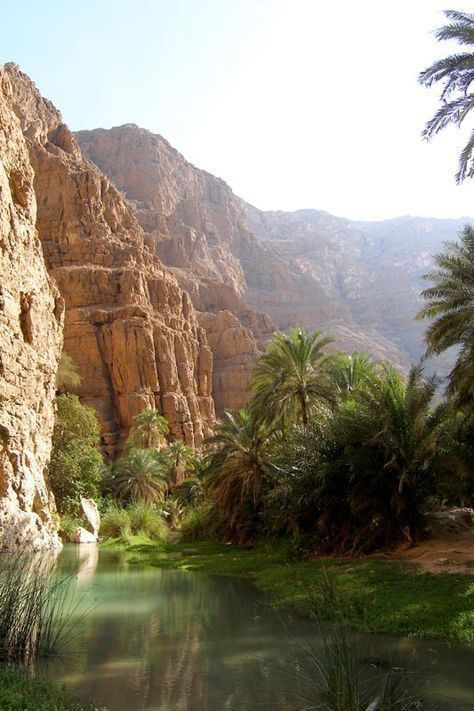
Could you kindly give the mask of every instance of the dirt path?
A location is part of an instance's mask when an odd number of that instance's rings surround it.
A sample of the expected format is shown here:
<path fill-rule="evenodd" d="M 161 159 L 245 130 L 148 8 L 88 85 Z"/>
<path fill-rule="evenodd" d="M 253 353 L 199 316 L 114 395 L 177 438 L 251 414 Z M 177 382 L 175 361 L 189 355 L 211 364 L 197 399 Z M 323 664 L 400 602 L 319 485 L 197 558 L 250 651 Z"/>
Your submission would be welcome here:
<path fill-rule="evenodd" d="M 465 573 L 474 575 L 474 528 L 461 533 L 446 535 L 442 537 L 430 539 L 409 547 L 401 546 L 388 556 L 391 559 L 407 561 L 420 565 L 425 571 L 436 573 Z"/>

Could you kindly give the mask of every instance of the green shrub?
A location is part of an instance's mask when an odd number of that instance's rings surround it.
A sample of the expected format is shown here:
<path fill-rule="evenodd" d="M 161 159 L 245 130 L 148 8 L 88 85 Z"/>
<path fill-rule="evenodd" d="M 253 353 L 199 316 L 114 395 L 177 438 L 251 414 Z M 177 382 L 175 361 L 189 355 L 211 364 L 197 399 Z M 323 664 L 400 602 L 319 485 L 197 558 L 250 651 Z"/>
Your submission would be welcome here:
<path fill-rule="evenodd" d="M 177 529 L 185 514 L 185 508 L 179 498 L 174 497 L 170 497 L 163 503 L 162 511 L 168 526 L 172 529 Z"/>
<path fill-rule="evenodd" d="M 180 539 L 191 542 L 199 540 L 207 540 L 215 538 L 217 533 L 217 515 L 214 507 L 210 502 L 206 501 L 190 507 L 186 510 L 182 519 L 180 527 Z"/>
<path fill-rule="evenodd" d="M 129 517 L 131 533 L 135 535 L 143 534 L 154 540 L 162 542 L 167 538 L 168 530 L 165 522 L 160 511 L 149 505 L 142 503 L 133 503 L 126 511 Z"/>
<path fill-rule="evenodd" d="M 109 538 L 119 538 L 130 535 L 131 531 L 131 525 L 130 514 L 126 509 L 114 506 L 111 506 L 102 517 L 100 531 L 100 535 Z"/>
<path fill-rule="evenodd" d="M 67 393 L 56 397 L 56 416 L 53 437 L 53 445 L 49 471 L 51 484 L 59 513 L 78 514 L 80 497 L 98 498 L 103 460 L 98 448 L 100 428 L 94 408 L 83 406 L 76 395 Z"/>
<path fill-rule="evenodd" d="M 194 475 L 183 480 L 181 483 L 174 487 L 173 492 L 174 496 L 184 505 L 201 502 L 204 497 L 204 489 L 202 481 Z"/>

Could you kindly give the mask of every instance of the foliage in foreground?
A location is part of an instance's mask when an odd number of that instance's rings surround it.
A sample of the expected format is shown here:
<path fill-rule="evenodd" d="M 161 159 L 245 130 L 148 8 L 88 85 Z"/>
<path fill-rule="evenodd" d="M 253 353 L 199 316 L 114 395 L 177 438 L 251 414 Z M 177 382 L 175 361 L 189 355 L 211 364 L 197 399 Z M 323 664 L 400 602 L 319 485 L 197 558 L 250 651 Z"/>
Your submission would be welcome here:
<path fill-rule="evenodd" d="M 0 559 L 0 662 L 28 664 L 34 664 L 40 656 L 57 653 L 65 646 L 73 632 L 72 610 L 67 603 L 70 579 L 66 577 L 52 576 L 47 566 L 48 560 L 31 557 L 24 552 L 11 556 L 4 553 Z"/>
<path fill-rule="evenodd" d="M 309 645 L 306 651 L 313 667 L 306 701 L 310 704 L 305 708 L 323 711 L 411 711 L 420 710 L 424 708 L 408 682 L 407 673 L 399 666 L 390 665 L 389 670 L 383 674 L 378 674 L 371 665 L 361 665 L 359 642 L 355 643 L 344 629 L 334 631 L 323 636 L 323 653 Z"/>
<path fill-rule="evenodd" d="M 94 705 L 74 702 L 65 691 L 49 679 L 31 676 L 23 669 L 0 667 L 0 708 L 4 711 L 52 711 L 98 711 Z"/>
<path fill-rule="evenodd" d="M 421 293 L 427 303 L 419 313 L 418 318 L 429 318 L 434 319 L 428 326 L 425 336 L 427 344 L 427 355 L 440 354 L 454 346 L 459 348 L 455 364 L 448 377 L 448 394 L 459 404 L 472 407 L 474 399 L 474 227 L 466 226 L 458 242 L 447 242 L 444 252 L 435 255 L 435 267 L 424 278 L 432 284 Z"/>
<path fill-rule="evenodd" d="M 455 41 L 459 44 L 465 46 L 465 50 L 436 61 L 421 73 L 419 79 L 420 83 L 428 87 L 438 83 L 442 85 L 441 99 L 441 106 L 432 118 L 426 125 L 423 135 L 428 140 L 452 123 L 459 127 L 471 112 L 474 106 L 474 95 L 470 90 L 473 81 L 474 63 L 474 53 L 471 49 L 474 45 L 474 14 L 450 10 L 446 10 L 445 15 L 449 23 L 439 28 L 435 34 L 439 41 Z M 456 182 L 460 183 L 467 177 L 471 178 L 474 174 L 474 163 L 473 159 L 474 143 L 474 131 L 472 131 L 467 143 L 460 154 L 458 171 L 456 175 Z"/>
<path fill-rule="evenodd" d="M 59 513 L 77 514 L 81 497 L 98 498 L 103 460 L 98 448 L 100 428 L 94 408 L 83 406 L 76 395 L 67 393 L 56 397 L 56 416 L 52 442 L 52 451 L 49 470 L 51 484 Z"/>

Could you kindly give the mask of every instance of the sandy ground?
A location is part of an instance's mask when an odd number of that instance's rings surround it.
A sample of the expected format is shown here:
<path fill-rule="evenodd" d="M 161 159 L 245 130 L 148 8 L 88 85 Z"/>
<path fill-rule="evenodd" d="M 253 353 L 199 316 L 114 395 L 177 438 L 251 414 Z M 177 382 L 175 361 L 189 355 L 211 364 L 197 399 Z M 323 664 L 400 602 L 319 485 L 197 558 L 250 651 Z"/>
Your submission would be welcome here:
<path fill-rule="evenodd" d="M 474 527 L 464 532 L 457 534 L 446 535 L 441 538 L 433 538 L 411 546 L 402 545 L 387 557 L 417 564 L 426 571 L 437 573 L 465 573 L 474 575 Z"/>

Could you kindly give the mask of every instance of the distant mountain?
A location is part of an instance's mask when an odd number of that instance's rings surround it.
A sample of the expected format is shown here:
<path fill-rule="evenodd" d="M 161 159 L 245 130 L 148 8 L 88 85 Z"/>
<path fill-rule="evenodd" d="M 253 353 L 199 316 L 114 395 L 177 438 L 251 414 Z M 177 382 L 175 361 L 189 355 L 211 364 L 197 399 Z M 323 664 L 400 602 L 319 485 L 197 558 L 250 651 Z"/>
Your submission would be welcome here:
<path fill-rule="evenodd" d="M 182 287 L 189 292 L 209 336 L 215 359 L 214 392 L 218 412 L 230 404 L 242 404 L 250 370 L 248 365 L 275 326 L 284 329 L 296 324 L 311 329 L 323 329 L 335 338 L 336 346 L 346 351 L 364 350 L 380 358 L 389 358 L 404 369 L 422 356 L 424 324 L 413 320 L 421 302 L 422 276 L 432 264 L 432 254 L 440 250 L 445 240 L 454 239 L 468 219 L 441 219 L 405 217 L 379 222 L 355 222 L 317 210 L 262 212 L 236 197 L 225 182 L 191 165 L 165 139 L 131 123 L 117 128 L 78 132 L 76 136 L 85 154 L 98 165 L 133 202 L 151 247 L 167 266 L 172 268 Z M 234 319 L 215 318 L 223 310 L 228 311 Z M 239 379 L 240 397 L 232 383 Z"/>

